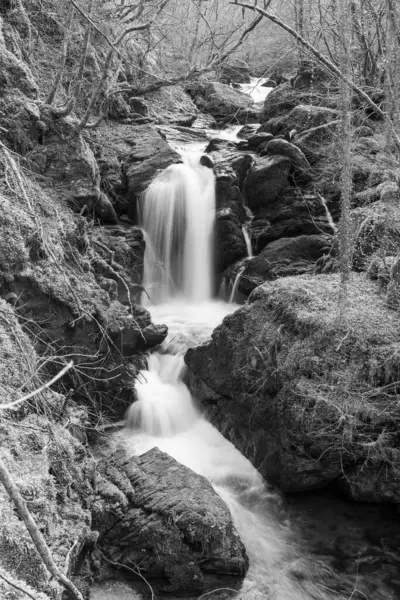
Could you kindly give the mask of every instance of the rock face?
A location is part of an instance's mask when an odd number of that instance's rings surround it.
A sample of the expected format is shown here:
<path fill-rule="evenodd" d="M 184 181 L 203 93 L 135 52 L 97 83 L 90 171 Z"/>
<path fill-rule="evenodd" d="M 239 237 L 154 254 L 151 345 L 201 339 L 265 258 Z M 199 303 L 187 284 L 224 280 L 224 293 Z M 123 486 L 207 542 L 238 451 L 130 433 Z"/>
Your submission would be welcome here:
<path fill-rule="evenodd" d="M 396 397 L 397 370 L 400 366 L 398 356 L 399 324 L 396 311 L 388 311 L 377 286 L 361 275 L 354 275 L 349 283 L 348 302 L 342 318 L 338 320 L 339 279 L 335 276 L 304 276 L 284 278 L 257 288 L 251 295 L 247 304 L 230 316 L 214 332 L 211 341 L 186 352 L 185 361 L 191 371 L 190 384 L 214 423 L 251 461 L 266 478 L 288 492 L 313 489 L 336 483 L 353 499 L 371 502 L 399 502 L 400 462 L 399 413 Z"/>
<path fill-rule="evenodd" d="M 172 150 L 168 143 L 153 126 L 146 124 L 137 126 L 115 123 L 103 122 L 97 130 L 92 133 L 92 141 L 99 166 L 102 185 L 109 190 L 118 213 L 128 213 L 132 218 L 136 218 L 137 198 L 148 186 L 158 173 L 172 164 L 182 162 L 179 154 Z"/>
<path fill-rule="evenodd" d="M 260 208 L 277 199 L 280 195 L 289 185 L 288 177 L 291 167 L 291 161 L 288 157 L 282 156 L 273 156 L 271 157 L 256 158 L 248 172 L 244 189 L 248 204 L 251 209 Z"/>
<path fill-rule="evenodd" d="M 300 235 L 290 238 L 281 238 L 267 245 L 261 253 L 248 261 L 240 281 L 240 289 L 248 293 L 265 281 L 291 275 L 300 275 L 313 272 L 317 260 L 329 252 L 331 245 L 331 237 L 327 235 Z"/>
<path fill-rule="evenodd" d="M 303 235 L 311 235 L 323 233 L 333 234 L 332 227 L 326 217 L 326 210 L 320 198 L 309 192 L 288 187 L 282 194 L 259 209 L 252 222 L 250 228 L 251 236 L 255 250 L 260 252 L 270 243 L 281 238 L 290 238 Z"/>
<path fill-rule="evenodd" d="M 199 594 L 207 588 L 209 575 L 216 574 L 242 578 L 248 569 L 248 561 L 244 547 L 236 531 L 228 508 L 215 492 L 208 481 L 156 448 L 139 457 L 127 458 L 123 450 L 118 451 L 99 465 L 99 474 L 93 519 L 100 532 L 99 545 L 106 557 L 112 561 L 128 567 L 140 566 L 141 573 L 147 578 L 164 580 L 163 591 Z"/>

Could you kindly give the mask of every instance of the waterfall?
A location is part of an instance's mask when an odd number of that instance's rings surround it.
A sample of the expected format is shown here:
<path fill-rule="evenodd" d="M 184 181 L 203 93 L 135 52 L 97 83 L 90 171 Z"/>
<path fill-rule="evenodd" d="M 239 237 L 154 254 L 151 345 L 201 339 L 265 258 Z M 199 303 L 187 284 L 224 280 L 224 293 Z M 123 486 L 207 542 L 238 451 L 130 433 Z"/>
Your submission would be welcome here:
<path fill-rule="evenodd" d="M 153 303 L 165 302 L 178 298 L 184 298 L 191 301 L 198 302 L 210 300 L 213 289 L 213 271 L 212 240 L 215 210 L 215 178 L 212 170 L 199 164 L 197 154 L 193 158 L 186 155 L 183 163 L 169 166 L 151 184 L 140 201 L 140 214 L 141 224 L 145 232 L 146 244 L 144 271 L 144 288 Z"/>

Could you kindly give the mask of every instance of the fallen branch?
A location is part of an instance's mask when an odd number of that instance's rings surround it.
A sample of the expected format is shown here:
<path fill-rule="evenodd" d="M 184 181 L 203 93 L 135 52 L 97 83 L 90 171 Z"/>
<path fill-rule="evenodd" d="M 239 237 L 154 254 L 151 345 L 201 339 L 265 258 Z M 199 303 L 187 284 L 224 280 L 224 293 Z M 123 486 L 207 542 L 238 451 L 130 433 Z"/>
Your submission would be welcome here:
<path fill-rule="evenodd" d="M 73 361 L 70 361 L 58 374 L 49 381 L 40 387 L 21 398 L 12 402 L 5 404 L 0 404 L 0 410 L 13 409 L 20 404 L 25 401 L 37 395 L 47 389 L 57 381 L 67 372 L 71 369 L 73 365 Z"/>
<path fill-rule="evenodd" d="M 44 538 L 31 514 L 28 509 L 26 504 L 17 486 L 14 482 L 6 466 L 0 457 L 0 480 L 14 504 L 20 517 L 23 521 L 36 548 L 45 566 L 53 577 L 65 588 L 73 600 L 83 600 L 83 596 L 75 586 L 61 571 L 57 566 L 53 558 Z"/>

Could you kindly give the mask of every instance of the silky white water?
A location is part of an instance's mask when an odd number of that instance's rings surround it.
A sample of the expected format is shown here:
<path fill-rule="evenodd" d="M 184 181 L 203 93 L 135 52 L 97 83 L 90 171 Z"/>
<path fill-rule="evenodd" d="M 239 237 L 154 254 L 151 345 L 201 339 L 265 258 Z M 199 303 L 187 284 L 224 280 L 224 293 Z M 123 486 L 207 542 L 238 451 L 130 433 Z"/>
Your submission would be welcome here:
<path fill-rule="evenodd" d="M 166 344 L 167 353 L 156 352 L 150 357 L 148 370 L 142 372 L 137 387 L 138 401 L 131 406 L 128 415 L 128 426 L 119 436 L 130 455 L 141 454 L 156 446 L 196 472 L 208 478 L 216 491 L 225 501 L 230 509 L 240 535 L 246 547 L 250 561 L 250 568 L 241 590 L 236 593 L 230 592 L 229 598 L 243 598 L 246 592 L 246 600 L 258 600 L 270 598 L 277 600 L 308 600 L 312 598 L 326 598 L 323 592 L 313 580 L 311 563 L 300 552 L 293 540 L 289 525 L 280 512 L 280 500 L 278 495 L 270 489 L 248 460 L 203 417 L 182 378 L 184 372 L 183 351 L 192 343 L 200 343 L 209 337 L 213 329 L 227 313 L 235 310 L 237 306 L 215 301 L 209 303 L 186 305 L 171 302 L 154 310 L 153 317 L 155 321 L 169 322 L 170 334 Z M 217 599 L 219 594 L 212 594 L 211 598 Z"/>
<path fill-rule="evenodd" d="M 214 174 L 212 170 L 199 164 L 197 153 L 194 157 L 186 156 L 183 164 L 171 165 L 156 178 L 149 187 L 141 200 L 140 207 L 141 224 L 145 232 L 146 248 L 144 266 L 144 285 L 149 302 L 157 304 L 180 296 L 199 302 L 209 299 L 212 294 L 213 285 L 212 262 L 212 240 L 215 210 Z"/>
<path fill-rule="evenodd" d="M 263 102 L 272 90 L 274 88 L 268 87 L 263 87 L 263 85 L 267 80 L 264 78 L 251 78 L 249 83 L 241 84 L 240 89 L 244 92 L 250 95 L 256 103 Z"/>

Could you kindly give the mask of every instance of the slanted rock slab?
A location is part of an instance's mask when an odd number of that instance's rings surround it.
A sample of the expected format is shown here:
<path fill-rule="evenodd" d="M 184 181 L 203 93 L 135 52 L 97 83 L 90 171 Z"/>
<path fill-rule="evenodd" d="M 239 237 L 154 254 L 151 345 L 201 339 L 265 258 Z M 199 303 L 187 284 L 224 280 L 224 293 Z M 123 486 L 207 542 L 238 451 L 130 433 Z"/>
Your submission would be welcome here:
<path fill-rule="evenodd" d="M 124 566 L 128 569 L 138 565 L 145 578 L 165 579 L 164 591 L 200 593 L 207 588 L 207 575 L 212 573 L 240 578 L 244 576 L 248 567 L 248 560 L 245 549 L 233 524 L 229 510 L 221 498 L 216 494 L 208 480 L 192 471 L 155 447 L 141 456 L 129 458 L 122 448 L 99 464 L 99 481 L 94 509 L 94 522 L 100 533 L 99 545 L 107 559 Z"/>

